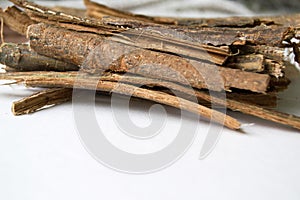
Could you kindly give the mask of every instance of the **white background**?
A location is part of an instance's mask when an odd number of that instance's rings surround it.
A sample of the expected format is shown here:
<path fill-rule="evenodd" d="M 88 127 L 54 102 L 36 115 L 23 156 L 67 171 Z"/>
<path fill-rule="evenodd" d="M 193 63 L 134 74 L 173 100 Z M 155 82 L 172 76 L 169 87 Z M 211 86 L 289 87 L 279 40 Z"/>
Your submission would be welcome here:
<path fill-rule="evenodd" d="M 244 127 L 245 135 L 227 129 L 223 130 L 220 140 L 211 154 L 203 160 L 198 159 L 201 147 L 208 129 L 208 123 L 204 121 L 194 121 L 193 123 L 198 126 L 198 134 L 196 140 L 185 156 L 169 168 L 153 174 L 143 175 L 132 175 L 119 173 L 105 167 L 96 161 L 85 149 L 80 141 L 73 118 L 72 104 L 68 103 L 44 110 L 31 115 L 16 117 L 11 114 L 10 108 L 12 102 L 35 92 L 37 90 L 14 86 L 0 86 L 0 199 L 7 200 L 49 200 L 81 199 L 132 200 L 151 200 L 156 199 L 167 200 L 198 199 L 263 200 L 280 200 L 284 199 L 293 200 L 300 200 L 300 161 L 300 135 L 298 131 L 256 118 L 232 112 L 228 113 L 247 124 L 254 123 L 254 125 Z M 99 126 L 103 128 L 108 137 L 117 133 L 118 129 L 113 122 L 109 97 L 99 96 L 95 108 Z M 298 99 L 300 94 L 296 86 L 300 84 L 299 75 L 295 75 L 295 80 L 279 101 L 279 109 L 287 111 L 300 115 Z M 149 124 L 148 109 L 152 104 L 148 102 L 135 100 L 131 104 L 131 116 L 136 123 Z M 180 120 L 180 113 L 175 109 L 166 107 L 169 113 L 163 139 L 166 142 L 173 138 Z M 151 151 L 165 144 L 157 141 L 152 143 Z M 128 144 L 127 150 L 133 151 L 135 149 Z M 159 112 L 153 115 L 160 118 Z M 126 142 L 122 147 L 126 149 Z"/>

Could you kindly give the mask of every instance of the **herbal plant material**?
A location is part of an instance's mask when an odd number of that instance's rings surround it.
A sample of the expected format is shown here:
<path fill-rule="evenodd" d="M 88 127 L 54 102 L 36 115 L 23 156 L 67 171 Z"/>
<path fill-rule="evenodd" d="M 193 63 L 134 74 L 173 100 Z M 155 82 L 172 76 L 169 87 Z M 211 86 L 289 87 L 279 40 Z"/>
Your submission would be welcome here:
<path fill-rule="evenodd" d="M 225 106 L 229 109 L 300 129 L 300 117 L 290 115 L 272 110 L 276 105 L 276 98 L 278 91 L 287 88 L 290 82 L 284 71 L 290 66 L 285 64 L 283 55 L 285 47 L 293 50 L 296 62 L 300 59 L 298 44 L 299 37 L 297 23 L 300 19 L 299 15 L 279 17 L 207 19 L 181 19 L 143 16 L 117 10 L 89 1 L 85 1 L 86 10 L 76 10 L 64 7 L 54 8 L 43 7 L 24 0 L 11 0 L 16 5 L 1 11 L 0 14 L 6 26 L 19 33 L 27 36 L 29 44 L 2 44 L 0 51 L 0 62 L 6 66 L 7 72 L 0 75 L 0 79 L 9 80 L 14 80 L 18 83 L 22 83 L 29 87 L 45 87 L 45 90 L 13 103 L 13 113 L 17 115 L 31 113 L 43 108 L 71 100 L 73 87 L 88 90 L 95 89 L 99 91 L 118 93 L 148 100 L 186 110 L 203 116 L 217 123 L 223 124 L 230 129 L 241 129 L 241 123 L 236 119 L 215 110 L 213 105 Z M 176 91 L 183 95 L 175 96 L 170 90 Z M 193 102 L 190 97 L 196 97 L 199 102 Z M 226 93 L 227 99 L 220 94 Z"/>

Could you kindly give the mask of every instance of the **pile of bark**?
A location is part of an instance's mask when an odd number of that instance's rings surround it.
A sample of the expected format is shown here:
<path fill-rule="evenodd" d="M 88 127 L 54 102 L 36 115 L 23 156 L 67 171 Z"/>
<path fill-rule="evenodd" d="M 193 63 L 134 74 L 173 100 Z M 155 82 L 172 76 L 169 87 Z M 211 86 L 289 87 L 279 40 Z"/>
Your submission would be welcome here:
<path fill-rule="evenodd" d="M 213 109 L 214 105 L 224 106 L 232 110 L 241 112 L 300 129 L 300 119 L 296 116 L 275 111 L 277 93 L 281 90 L 286 89 L 290 82 L 285 73 L 286 67 L 284 59 L 284 50 L 289 47 L 295 55 L 295 61 L 299 63 L 300 57 L 298 45 L 300 37 L 297 26 L 300 21 L 300 15 L 250 18 L 196 19 L 181 19 L 143 16 L 117 10 L 85 0 L 86 10 L 61 7 L 48 8 L 23 0 L 11 0 L 15 5 L 0 12 L 2 18 L 6 26 L 18 33 L 27 37 L 29 44 L 3 43 L 1 47 L 0 62 L 6 66 L 6 73 L 0 74 L 0 79 L 14 80 L 18 83 L 24 83 L 28 86 L 50 88 L 14 103 L 13 108 L 14 114 L 19 115 L 33 112 L 47 105 L 58 104 L 72 99 L 72 89 L 76 88 L 119 93 L 153 101 L 194 112 L 233 129 L 240 129 L 241 125 L 238 120 Z M 178 92 L 179 96 L 172 91 Z M 197 98 L 196 102 L 191 99 Z"/>

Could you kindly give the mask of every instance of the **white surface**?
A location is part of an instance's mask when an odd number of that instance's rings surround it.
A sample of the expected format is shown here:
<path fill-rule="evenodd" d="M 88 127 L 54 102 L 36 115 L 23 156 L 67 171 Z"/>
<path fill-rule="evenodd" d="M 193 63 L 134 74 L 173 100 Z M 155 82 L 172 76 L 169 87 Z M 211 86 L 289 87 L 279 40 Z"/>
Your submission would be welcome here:
<path fill-rule="evenodd" d="M 300 135 L 298 131 L 269 122 L 237 113 L 229 113 L 246 123 L 254 123 L 255 125 L 243 128 L 246 134 L 240 134 L 227 129 L 223 130 L 221 138 L 212 153 L 205 160 L 198 160 L 199 153 L 209 124 L 202 121 L 191 122 L 199 125 L 197 139 L 184 157 L 167 169 L 153 174 L 143 175 L 131 175 L 119 173 L 105 167 L 94 160 L 81 144 L 73 118 L 72 104 L 68 103 L 27 116 L 16 117 L 11 114 L 10 108 L 12 102 L 33 93 L 35 90 L 17 87 L 1 86 L 0 91 L 0 190 L 0 199 L 7 200 L 61 200 L 69 199 L 76 200 L 86 199 L 125 200 L 181 200 L 186 199 L 191 200 L 198 199 L 213 200 L 225 199 L 232 200 L 280 200 L 284 199 L 293 200 L 300 200 L 300 159 Z M 99 97 L 96 106 L 96 112 L 97 118 L 103 120 L 98 122 L 100 126 L 105 126 L 107 135 L 117 130 L 114 123 L 110 123 L 111 111 L 109 97 Z M 296 81 L 286 93 L 286 101 L 280 101 L 280 109 L 290 111 L 296 114 L 300 114 L 298 99 L 299 95 L 297 88 L 298 83 Z M 149 107 L 150 103 L 141 104 L 134 100 L 131 112 L 132 118 L 136 121 L 148 123 L 147 112 L 142 106 Z M 164 131 L 172 138 L 180 117 L 179 113 L 175 109 L 167 108 L 170 114 L 166 122 L 171 125 Z M 131 152 L 135 149 L 127 147 Z M 163 141 L 158 146 L 166 144 Z"/>

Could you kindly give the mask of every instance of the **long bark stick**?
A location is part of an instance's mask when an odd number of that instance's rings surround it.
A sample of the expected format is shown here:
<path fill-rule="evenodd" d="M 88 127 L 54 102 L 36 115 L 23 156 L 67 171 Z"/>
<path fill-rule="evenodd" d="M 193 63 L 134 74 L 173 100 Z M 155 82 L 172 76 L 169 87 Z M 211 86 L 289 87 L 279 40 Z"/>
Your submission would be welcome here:
<path fill-rule="evenodd" d="M 185 86 L 175 83 L 167 81 L 149 78 L 136 75 L 128 73 L 124 74 L 107 72 L 102 74 L 101 76 L 91 76 L 95 82 L 98 79 L 102 81 L 109 81 L 118 82 L 136 85 L 140 86 L 144 85 L 150 88 L 158 86 L 184 93 L 189 100 L 188 96 L 193 97 L 195 96 L 194 91 L 201 91 L 194 88 L 192 90 Z M 15 72 L 11 73 L 0 74 L 0 79 L 10 80 L 11 79 L 15 79 L 21 81 L 26 80 L 29 87 L 30 86 L 38 86 L 33 84 L 33 81 L 38 83 L 39 80 L 52 80 L 55 76 L 58 80 L 65 77 L 70 78 L 76 78 L 77 73 L 83 73 L 81 72 L 28 72 Z M 255 93 L 240 93 L 226 93 L 227 99 L 234 99 L 246 103 L 256 105 L 263 107 L 273 108 L 277 106 L 276 102 L 277 100 L 276 93 L 261 94 Z M 209 105 L 212 100 L 207 100 L 202 99 L 200 103 L 205 103 L 205 105 Z"/>
<path fill-rule="evenodd" d="M 203 106 L 181 98 L 164 93 L 159 91 L 155 91 L 141 88 L 135 86 L 122 83 L 113 82 L 109 81 L 99 81 L 91 76 L 90 75 L 86 75 L 75 77 L 69 76 L 68 77 L 66 73 L 64 78 L 51 77 L 49 80 L 44 79 L 40 81 L 39 86 L 53 87 L 55 85 L 61 87 L 85 89 L 95 89 L 100 91 L 113 92 L 121 94 L 127 95 L 153 101 L 159 103 L 171 106 L 177 108 L 186 110 L 193 113 L 198 114 L 217 123 L 224 125 L 231 129 L 240 129 L 240 123 L 235 119 L 217 111 L 215 111 Z M 36 84 L 36 80 L 32 77 L 33 84 Z M 29 80 L 22 80 L 27 83 L 31 84 Z"/>
<path fill-rule="evenodd" d="M 195 96 L 208 102 L 213 102 L 214 104 L 221 105 L 225 106 L 232 110 L 237 111 L 271 121 L 285 125 L 288 125 L 300 130 L 300 117 L 288 114 L 283 113 L 273 110 L 263 108 L 259 106 L 252 105 L 248 103 L 242 102 L 237 101 L 233 99 L 224 99 L 217 96 L 212 96 L 205 92 L 197 90 L 192 90 L 177 84 L 169 82 L 162 81 L 141 77 L 122 76 L 117 74 L 114 74 L 101 77 L 94 77 L 90 75 L 87 75 L 89 78 L 80 77 L 79 82 L 77 79 L 77 87 L 87 89 L 95 87 L 95 82 L 100 80 L 100 84 L 106 81 L 112 82 L 113 81 L 118 81 L 132 84 L 143 85 L 154 85 L 161 86 L 185 93 L 188 96 Z M 76 72 L 61 73 L 57 72 L 52 72 L 30 73 L 14 73 L 0 74 L 0 79 L 16 80 L 23 81 L 30 86 L 55 87 L 64 87 L 73 88 L 76 80 L 77 74 Z"/>

